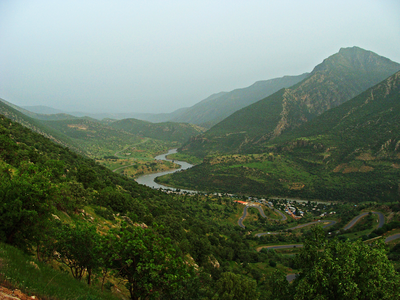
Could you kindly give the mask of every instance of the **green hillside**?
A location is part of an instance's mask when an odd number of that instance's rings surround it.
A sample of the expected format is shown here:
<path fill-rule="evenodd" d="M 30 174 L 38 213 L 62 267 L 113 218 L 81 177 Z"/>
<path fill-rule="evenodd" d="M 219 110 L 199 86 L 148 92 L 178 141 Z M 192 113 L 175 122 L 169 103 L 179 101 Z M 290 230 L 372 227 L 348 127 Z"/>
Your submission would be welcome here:
<path fill-rule="evenodd" d="M 40 106 L 26 107 L 24 108 L 11 103 L 5 100 L 0 98 L 0 102 L 2 102 L 8 106 L 20 112 L 25 115 L 38 120 L 60 120 L 73 119 L 77 117 L 64 113 L 58 110 L 50 108 L 51 107 Z M 28 109 L 32 109 L 32 111 L 30 110 Z"/>
<path fill-rule="evenodd" d="M 10 104 L 10 103 L 0 98 L 0 114 L 22 125 L 27 128 L 48 138 L 54 142 L 70 149 L 79 153 L 85 153 L 72 139 L 58 131 L 48 126 L 33 118 L 28 116 L 14 108 Z"/>
<path fill-rule="evenodd" d="M 135 144 L 140 142 L 140 138 L 136 135 L 113 128 L 96 120 L 88 118 L 75 118 L 75 119 L 52 121 L 41 121 L 46 125 L 62 133 L 72 139 L 89 156 L 92 157 L 107 155 L 113 155 L 115 151 L 120 150 L 127 145 Z"/>
<path fill-rule="evenodd" d="M 119 129 L 134 134 L 145 137 L 153 138 L 158 140 L 173 141 L 177 142 L 182 143 L 186 141 L 191 137 L 202 133 L 205 129 L 199 126 L 191 124 L 183 123 L 166 122 L 160 123 L 153 123 L 145 121 L 134 119 L 125 119 L 113 122 L 109 125 L 113 128 Z"/>
<path fill-rule="evenodd" d="M 266 254 L 257 252 L 247 239 L 244 231 L 229 219 L 241 209 L 231 198 L 178 195 L 168 195 L 138 184 L 134 181 L 114 173 L 90 160 L 66 149 L 0 115 L 0 259 L 2 263 L 0 278 L 3 285 L 13 286 L 43 299 L 137 299 L 141 297 L 152 299 L 211 299 L 218 291 L 219 279 L 232 271 L 239 281 L 246 282 L 244 290 L 256 297 L 258 290 L 257 282 L 265 282 L 265 270 L 268 260 Z"/>
<path fill-rule="evenodd" d="M 355 47 L 341 49 L 338 53 L 324 60 L 320 65 L 316 66 L 310 75 L 306 79 L 290 88 L 282 90 L 245 108 L 236 112 L 213 127 L 203 135 L 194 138 L 188 143 L 182 147 L 182 151 L 202 157 L 208 154 L 240 153 L 253 152 L 252 148 L 256 148 L 279 136 L 283 133 L 294 129 L 311 120 L 322 113 L 347 101 L 393 74 L 400 69 L 400 65 L 376 54 L 359 48 Z"/>
<path fill-rule="evenodd" d="M 231 198 L 215 195 L 170 195 L 139 185 L 134 181 L 114 173 L 91 160 L 60 146 L 1 115 L 0 120 L 0 284 L 21 290 L 40 299 L 181 299 L 220 299 L 228 293 L 240 299 L 268 299 L 283 295 L 284 299 L 295 299 L 298 285 L 312 289 L 307 280 L 299 280 L 289 285 L 284 277 L 286 273 L 299 272 L 301 278 L 309 275 L 312 264 L 322 261 L 332 253 L 333 246 L 358 262 L 363 257 L 374 257 L 376 262 L 360 263 L 370 274 L 366 280 L 358 275 L 359 265 L 352 266 L 355 276 L 345 281 L 363 287 L 358 293 L 365 295 L 364 287 L 377 300 L 383 294 L 392 299 L 397 297 L 399 277 L 386 253 L 382 242 L 371 247 L 359 241 L 326 241 L 325 232 L 320 227 L 304 234 L 285 232 L 260 238 L 253 235 L 252 228 L 266 230 L 283 230 L 299 222 L 292 220 L 277 221 L 259 217 L 252 212 L 246 222 L 246 231 L 236 224 L 244 208 Z M 300 243 L 305 243 L 304 251 L 300 249 L 298 261 L 289 255 L 275 251 L 255 251 L 267 243 Z M 356 207 L 349 203 L 343 206 L 329 205 L 328 210 L 344 211 L 343 219 L 347 220 L 371 205 Z M 380 287 L 368 286 L 368 281 L 376 272 Z M 398 209 L 398 203 L 385 206 L 387 213 L 393 215 L 392 209 Z M 342 279 L 343 273 L 334 262 L 335 276 Z M 370 232 L 374 220 L 371 216 L 365 224 Z M 305 263 L 303 257 L 315 257 L 315 261 L 311 260 Z M 340 282 L 332 287 L 335 291 L 340 289 Z M 319 251 L 326 244 L 330 251 Z M 393 258 L 397 248 L 393 247 Z M 278 292 L 276 286 L 283 287 Z"/>
<path fill-rule="evenodd" d="M 248 193 L 259 195 L 289 196 L 310 199 L 321 199 L 363 201 L 367 200 L 378 201 L 390 200 L 399 201 L 400 195 L 400 71 L 384 81 L 349 101 L 326 112 L 295 130 L 282 135 L 269 144 L 259 145 L 256 149 L 259 154 L 238 154 L 207 157 L 202 164 L 186 171 L 159 178 L 160 182 L 184 188 L 225 192 Z M 279 93 L 274 95 L 279 98 Z"/>
<path fill-rule="evenodd" d="M 228 92 L 224 92 L 213 95 L 191 107 L 187 109 L 178 115 L 170 119 L 171 121 L 178 122 L 185 122 L 210 127 L 221 121 L 236 111 L 242 108 L 252 104 L 270 95 L 283 88 L 289 87 L 301 81 L 310 75 L 306 73 L 298 76 L 286 76 L 263 81 L 259 81 L 248 87 L 238 89 Z"/>

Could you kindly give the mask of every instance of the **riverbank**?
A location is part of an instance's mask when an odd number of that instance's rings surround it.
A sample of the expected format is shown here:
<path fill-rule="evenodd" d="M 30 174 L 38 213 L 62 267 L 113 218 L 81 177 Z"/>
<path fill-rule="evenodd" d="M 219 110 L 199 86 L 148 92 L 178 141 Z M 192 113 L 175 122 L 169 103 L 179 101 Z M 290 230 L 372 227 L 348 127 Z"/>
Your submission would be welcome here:
<path fill-rule="evenodd" d="M 167 186 L 160 184 L 155 181 L 156 178 L 168 174 L 172 174 L 172 173 L 191 168 L 193 165 L 189 163 L 183 161 L 179 161 L 167 158 L 167 156 L 173 154 L 177 153 L 177 149 L 170 149 L 167 153 L 156 156 L 154 160 L 160 160 L 169 161 L 179 165 L 180 167 L 177 169 L 149 174 L 143 175 L 135 179 L 136 183 L 142 184 L 155 189 L 159 189 L 175 191 L 178 189 L 176 188 Z M 198 191 L 187 190 L 179 190 L 183 192 L 196 193 Z"/>

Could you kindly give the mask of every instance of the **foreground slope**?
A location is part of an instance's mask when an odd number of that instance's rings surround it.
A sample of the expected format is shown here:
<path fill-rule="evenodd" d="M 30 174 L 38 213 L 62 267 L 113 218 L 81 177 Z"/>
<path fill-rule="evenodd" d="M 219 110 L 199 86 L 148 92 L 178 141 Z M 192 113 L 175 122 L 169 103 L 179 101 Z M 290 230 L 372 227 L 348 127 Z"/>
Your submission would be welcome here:
<path fill-rule="evenodd" d="M 301 197 L 310 199 L 317 198 L 322 199 L 364 201 L 400 200 L 400 72 L 397 73 L 351 100 L 326 112 L 292 132 L 287 133 L 274 140 L 274 144 L 266 145 L 258 149 L 260 154 L 215 156 L 206 158 L 202 164 L 184 172 L 177 173 L 160 179 L 160 181 L 184 188 L 204 190 L 209 189 L 216 191 L 268 195 Z"/>
<path fill-rule="evenodd" d="M 283 133 L 292 130 L 309 121 L 324 112 L 345 102 L 391 75 L 400 69 L 400 65 L 376 54 L 357 47 L 343 48 L 337 53 L 326 59 L 319 65 L 315 67 L 310 76 L 292 87 L 287 89 L 283 89 L 272 95 L 236 112 L 213 127 L 203 135 L 194 138 L 181 149 L 197 156 L 203 157 L 208 154 L 219 153 L 253 152 L 255 148 L 279 136 Z"/>

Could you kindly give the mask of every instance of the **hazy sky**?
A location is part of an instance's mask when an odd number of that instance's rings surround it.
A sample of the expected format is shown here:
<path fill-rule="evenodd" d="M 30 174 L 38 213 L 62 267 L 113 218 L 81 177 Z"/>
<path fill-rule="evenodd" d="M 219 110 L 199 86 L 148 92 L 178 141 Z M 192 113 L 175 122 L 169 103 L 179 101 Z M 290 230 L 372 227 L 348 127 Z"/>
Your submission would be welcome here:
<path fill-rule="evenodd" d="M 224 1 L 188 0 L 174 1 L 92 0 L 61 0 L 0 0 L 0 97 L 17 105 L 45 105 L 64 110 L 95 112 L 170 112 L 178 108 L 191 106 L 214 93 L 248 86 L 257 81 L 288 75 L 296 75 L 310 71 L 325 58 L 339 51 L 341 47 L 359 46 L 400 63 L 400 0 L 319 1 L 268 1 L 236 0 Z"/>

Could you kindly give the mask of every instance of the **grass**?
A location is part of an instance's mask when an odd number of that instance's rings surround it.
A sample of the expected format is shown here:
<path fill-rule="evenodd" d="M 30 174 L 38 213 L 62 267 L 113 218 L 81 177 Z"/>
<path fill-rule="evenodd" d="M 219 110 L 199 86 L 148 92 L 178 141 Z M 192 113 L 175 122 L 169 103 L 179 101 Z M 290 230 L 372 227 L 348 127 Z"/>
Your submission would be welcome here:
<path fill-rule="evenodd" d="M 72 299 L 81 300 L 120 299 L 109 291 L 101 292 L 100 287 L 89 286 L 85 283 L 77 280 L 68 274 L 54 269 L 47 265 L 36 260 L 19 250 L 9 245 L 0 243 L 0 263 L 1 269 L 0 278 L 2 282 L 7 282 L 7 285 L 11 285 L 30 295 L 34 295 L 42 299 L 55 300 L 68 300 Z"/>

